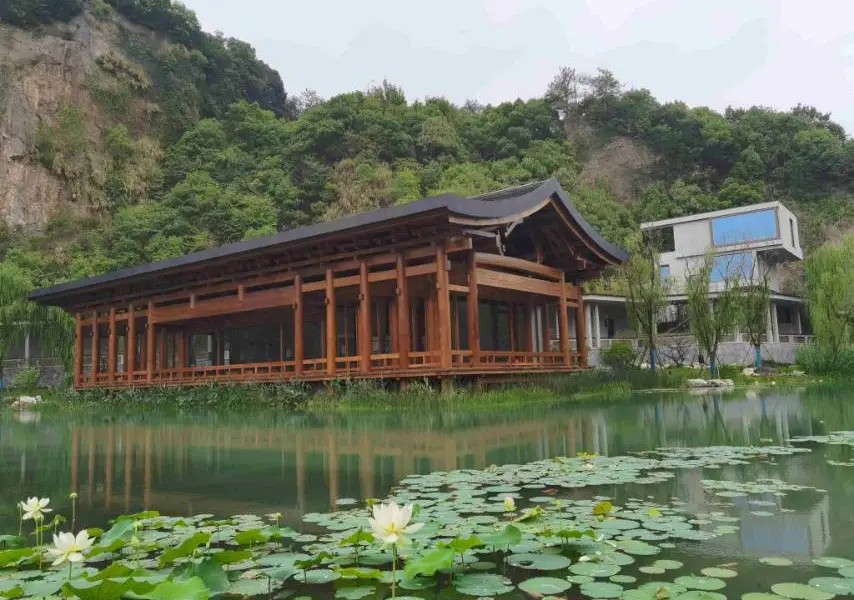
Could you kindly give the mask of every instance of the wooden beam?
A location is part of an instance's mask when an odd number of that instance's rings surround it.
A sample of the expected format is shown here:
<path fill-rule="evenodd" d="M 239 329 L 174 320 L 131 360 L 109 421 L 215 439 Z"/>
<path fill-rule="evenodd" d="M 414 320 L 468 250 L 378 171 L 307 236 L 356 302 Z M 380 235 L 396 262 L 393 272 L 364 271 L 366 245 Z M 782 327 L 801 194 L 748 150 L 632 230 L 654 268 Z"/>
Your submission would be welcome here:
<path fill-rule="evenodd" d="M 294 348 L 295 374 L 300 375 L 303 369 L 304 351 L 303 347 L 304 341 L 304 310 L 303 305 L 302 282 L 301 276 L 297 274 L 294 280 L 294 301 L 293 305 L 294 321 Z"/>
<path fill-rule="evenodd" d="M 450 297 L 448 288 L 449 280 L 447 265 L 447 255 L 443 245 L 437 245 L 436 250 L 436 285 L 437 301 L 436 306 L 440 360 L 440 367 L 445 368 L 450 368 L 452 363 L 450 307 Z"/>
<path fill-rule="evenodd" d="M 469 255 L 468 270 L 467 320 L 468 328 L 467 334 L 469 348 L 471 352 L 472 363 L 473 367 L 480 364 L 480 342 L 479 319 L 479 303 L 477 273 L 477 260 L 478 254 L 473 252 Z"/>
<path fill-rule="evenodd" d="M 91 346 L 91 358 L 92 362 L 91 377 L 92 384 L 97 384 L 97 377 L 99 369 L 100 334 L 97 313 L 96 311 L 93 316 L 93 323 Z"/>
<path fill-rule="evenodd" d="M 476 253 L 476 261 L 483 266 L 492 266 L 504 269 L 515 270 L 536 274 L 558 282 L 564 274 L 561 270 L 519 258 L 507 256 L 502 256 L 486 253 Z"/>
<path fill-rule="evenodd" d="M 83 358 L 83 351 L 84 347 L 83 342 L 83 319 L 81 314 L 77 312 L 76 317 L 75 335 L 74 376 L 74 384 L 75 388 L 79 387 L 82 380 Z"/>
<path fill-rule="evenodd" d="M 147 309 L 146 347 L 146 360 L 147 380 L 150 384 L 153 380 L 155 356 L 155 333 L 154 306 L 153 302 L 149 301 Z"/>
<path fill-rule="evenodd" d="M 588 352 L 586 342 L 584 301 L 583 296 L 580 292 L 578 298 L 575 310 L 576 336 L 576 347 L 579 357 L 579 366 L 585 369 L 588 365 Z"/>
<path fill-rule="evenodd" d="M 109 321 L 108 325 L 109 329 L 107 367 L 108 382 L 112 383 L 115 381 L 117 358 L 117 336 L 116 313 L 115 308 L 111 308 L 109 314 Z"/>
<path fill-rule="evenodd" d="M 129 376 L 128 383 L 133 384 L 133 376 L 136 366 L 136 352 L 137 348 L 136 335 L 136 323 L 135 308 L 133 304 L 130 304 L 128 310 L 128 326 L 126 358 L 126 370 Z"/>
<path fill-rule="evenodd" d="M 408 368 L 409 364 L 409 351 L 411 346 L 410 325 L 410 310 L 405 260 L 402 254 L 397 253 L 396 270 L 397 283 L 396 287 L 397 319 L 398 349 L 400 364 L 401 368 Z"/>
<path fill-rule="evenodd" d="M 360 354 L 360 369 L 362 373 L 366 373 L 370 372 L 372 348 L 372 335 L 371 302 L 370 285 L 368 277 L 368 267 L 366 261 L 361 261 L 360 268 L 360 287 L 359 326 L 358 339 Z"/>
<path fill-rule="evenodd" d="M 196 294 L 234 289 L 239 282 L 248 287 L 290 281 L 299 268 L 303 278 L 325 273 L 325 266 L 318 267 L 319 258 L 311 258 L 298 261 L 286 261 L 245 273 L 219 274 L 206 281 L 200 280 L 180 283 L 163 289 L 159 295 L 152 296 L 150 292 L 137 292 L 114 296 L 111 300 L 122 301 L 139 300 L 143 298 L 151 299 L 157 305 L 163 302 L 183 298 Z M 433 235 L 425 237 L 409 239 L 398 246 L 398 250 L 404 252 L 407 259 L 425 258 L 433 255 L 434 250 L 430 243 L 445 239 L 444 236 Z M 324 263 L 335 271 L 358 269 L 359 259 L 353 259 L 354 251 L 348 251 L 330 255 L 318 255 Z M 396 254 L 386 249 L 373 247 L 364 249 L 361 254 L 368 262 L 370 266 L 395 263 Z M 448 253 L 471 249 L 471 240 L 467 238 L 454 238 L 448 245 Z M 103 308 L 103 301 L 79 303 L 79 308 Z"/>
<path fill-rule="evenodd" d="M 559 303 L 559 312 L 558 316 L 559 322 L 560 348 L 563 358 L 564 364 L 570 367 L 569 338 L 568 313 L 567 296 L 566 292 L 567 288 L 563 275 L 560 281 L 560 287 L 562 292 Z"/>
<path fill-rule="evenodd" d="M 561 297 L 560 283 L 541 280 L 514 274 L 477 267 L 477 278 L 478 282 L 481 287 L 492 287 L 504 290 L 515 290 L 528 293 L 556 297 Z"/>
<path fill-rule="evenodd" d="M 334 273 L 331 268 L 327 268 L 325 282 L 326 286 L 326 343 L 327 373 L 334 376 L 336 369 L 336 349 L 337 342 L 336 319 L 335 286 L 334 288 Z"/>

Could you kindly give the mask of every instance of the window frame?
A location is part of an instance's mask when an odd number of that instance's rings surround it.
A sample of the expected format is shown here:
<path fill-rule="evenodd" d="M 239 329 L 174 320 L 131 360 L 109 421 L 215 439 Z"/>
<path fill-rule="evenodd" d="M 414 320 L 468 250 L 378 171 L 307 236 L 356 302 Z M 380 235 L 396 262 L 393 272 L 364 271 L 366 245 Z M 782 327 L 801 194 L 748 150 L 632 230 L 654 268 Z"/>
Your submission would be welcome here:
<path fill-rule="evenodd" d="M 724 271 L 718 267 L 718 261 L 724 259 L 730 259 L 741 256 L 750 256 L 749 269 L 745 272 L 743 267 L 748 265 L 744 262 L 741 270 L 742 280 L 752 282 L 753 280 L 756 267 L 756 257 L 754 252 L 750 251 L 738 252 L 713 255 L 713 262 L 709 279 L 711 284 L 721 283 L 725 281 Z M 725 275 L 730 275 L 728 268 Z M 721 274 L 721 277 L 716 277 L 716 274 Z"/>
<path fill-rule="evenodd" d="M 770 208 L 755 210 L 727 215 L 723 215 L 709 219 L 709 228 L 712 247 L 717 248 L 742 245 L 771 240 L 780 239 L 780 230 L 778 208 Z M 768 236 L 732 241 L 725 241 L 717 242 L 715 232 L 715 223 L 727 219 L 731 219 L 742 218 L 763 213 L 770 213 L 773 218 L 774 230 L 772 234 Z"/>

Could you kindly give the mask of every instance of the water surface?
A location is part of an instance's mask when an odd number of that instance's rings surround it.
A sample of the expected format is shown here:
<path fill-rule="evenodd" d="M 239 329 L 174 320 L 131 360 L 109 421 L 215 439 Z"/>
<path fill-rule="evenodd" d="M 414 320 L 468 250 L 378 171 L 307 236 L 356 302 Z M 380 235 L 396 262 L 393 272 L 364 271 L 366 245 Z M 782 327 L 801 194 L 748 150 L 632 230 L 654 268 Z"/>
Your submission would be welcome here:
<path fill-rule="evenodd" d="M 627 403 L 607 405 L 522 406 L 514 408 L 468 410 L 461 406 L 438 409 L 356 412 L 336 414 L 242 414 L 213 412 L 203 415 L 145 411 L 139 414 L 38 414 L 0 412 L 0 532 L 17 530 L 16 502 L 29 495 L 49 496 L 58 511 L 70 514 L 69 491 L 79 492 L 79 523 L 98 527 L 116 515 L 153 508 L 170 515 L 209 513 L 217 515 L 283 513 L 287 522 L 298 525 L 303 512 L 330 510 L 337 499 L 383 497 L 394 484 L 408 474 L 519 463 L 584 452 L 615 456 L 667 446 L 787 444 L 790 437 L 854 429 L 854 411 L 843 393 L 811 389 L 780 391 L 772 389 L 739 391 L 724 395 L 644 394 Z M 740 532 L 710 541 L 679 546 L 679 558 L 688 564 L 691 556 L 703 557 L 702 565 L 784 555 L 794 560 L 805 578 L 814 574 L 811 558 L 827 554 L 854 558 L 854 469 L 830 465 L 827 460 L 852 460 L 850 446 L 816 446 L 811 453 L 710 472 L 683 470 L 668 484 L 581 491 L 621 497 L 651 495 L 663 500 L 678 495 L 693 513 L 714 510 L 717 499 L 702 487 L 702 479 L 752 480 L 767 476 L 829 492 L 807 492 L 767 498 L 774 503 L 773 516 L 754 516 L 755 508 L 735 505 L 742 518 Z M 749 589 L 767 589 L 775 576 L 767 569 L 757 569 Z"/>

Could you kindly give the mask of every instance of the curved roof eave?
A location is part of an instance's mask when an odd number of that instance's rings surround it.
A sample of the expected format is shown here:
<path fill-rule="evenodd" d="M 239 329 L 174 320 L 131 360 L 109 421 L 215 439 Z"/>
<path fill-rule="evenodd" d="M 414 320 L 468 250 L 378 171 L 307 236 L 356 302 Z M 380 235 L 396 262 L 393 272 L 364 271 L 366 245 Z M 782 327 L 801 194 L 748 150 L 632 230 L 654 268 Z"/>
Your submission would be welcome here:
<path fill-rule="evenodd" d="M 393 206 L 344 218 L 290 230 L 259 238 L 220 246 L 174 258 L 122 269 L 93 277 L 35 290 L 28 296 L 33 300 L 47 300 L 53 297 L 82 290 L 89 287 L 114 283 L 138 277 L 151 276 L 165 271 L 215 260 L 323 237 L 357 228 L 443 210 L 453 214 L 479 220 L 510 219 L 538 207 L 550 197 L 558 199 L 570 217 L 590 240 L 617 263 L 624 262 L 628 256 L 625 251 L 607 240 L 573 206 L 556 179 L 549 180 L 468 198 L 448 194 L 431 197 L 407 204 Z"/>
<path fill-rule="evenodd" d="M 621 263 L 628 259 L 628 252 L 603 237 L 596 227 L 584 218 L 571 202 L 557 180 L 553 178 L 534 185 L 523 186 L 524 192 L 515 196 L 511 193 L 513 189 L 503 191 L 498 199 L 490 200 L 491 194 L 463 199 L 461 203 L 448 207 L 453 213 L 474 219 L 496 219 L 511 220 L 537 207 L 550 197 L 558 200 L 571 218 L 594 245 L 613 259 L 613 263 Z"/>

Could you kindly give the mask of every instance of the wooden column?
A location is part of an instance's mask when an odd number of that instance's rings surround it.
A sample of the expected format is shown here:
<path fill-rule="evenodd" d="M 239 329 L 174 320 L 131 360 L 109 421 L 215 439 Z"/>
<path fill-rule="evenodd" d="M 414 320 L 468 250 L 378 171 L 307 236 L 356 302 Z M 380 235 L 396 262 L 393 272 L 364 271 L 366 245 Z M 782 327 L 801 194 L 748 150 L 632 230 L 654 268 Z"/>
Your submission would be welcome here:
<path fill-rule="evenodd" d="M 111 384 L 115 381 L 117 358 L 117 337 L 116 314 L 115 308 L 111 308 L 109 312 L 108 350 L 107 367 L 108 380 Z"/>
<path fill-rule="evenodd" d="M 534 306 L 531 300 L 529 298 L 525 305 L 525 339 L 524 348 L 525 352 L 530 353 L 534 352 L 534 325 L 535 321 L 534 314 Z"/>
<path fill-rule="evenodd" d="M 149 301 L 147 309 L 146 347 L 146 358 L 147 380 L 150 384 L 153 380 L 155 357 L 155 327 L 153 323 L 154 307 L 153 302 Z"/>
<path fill-rule="evenodd" d="M 303 370 L 304 351 L 303 347 L 304 341 L 304 317 L 302 287 L 302 281 L 301 276 L 297 274 L 294 280 L 294 304 L 293 308 L 294 316 L 294 348 L 295 374 L 299 376 Z"/>
<path fill-rule="evenodd" d="M 186 335 L 183 330 L 176 332 L 176 368 L 183 369 L 186 365 Z M 183 376 L 179 372 L 179 377 Z"/>
<path fill-rule="evenodd" d="M 126 360 L 126 369 L 128 373 L 128 383 L 132 385 L 134 381 L 134 372 L 136 368 L 136 352 L 137 348 L 136 335 L 136 321 L 134 304 L 130 304 L 128 308 L 128 324 Z"/>
<path fill-rule="evenodd" d="M 83 351 L 84 347 L 83 342 L 83 327 L 82 322 L 83 318 L 81 314 L 77 312 L 76 317 L 75 340 L 75 346 L 74 381 L 74 385 L 77 389 L 81 384 L 82 380 L 83 360 Z"/>
<path fill-rule="evenodd" d="M 559 312 L 558 316 L 559 322 L 560 348 L 563 358 L 564 366 L 570 366 L 569 341 L 568 309 L 565 276 L 562 275 L 559 283 L 561 291 L 559 306 Z"/>
<path fill-rule="evenodd" d="M 326 331 L 327 373 L 334 376 L 336 369 L 336 347 L 337 343 L 336 334 L 336 310 L 334 280 L 334 275 L 331 268 L 326 268 Z"/>
<path fill-rule="evenodd" d="M 472 366 L 477 366 L 480 362 L 480 342 L 479 319 L 479 301 L 477 280 L 476 273 L 476 262 L 475 253 L 473 250 L 470 254 L 468 268 L 468 289 L 467 306 L 468 342 L 471 353 L 471 362 Z"/>
<path fill-rule="evenodd" d="M 586 368 L 588 364 L 588 355 L 585 331 L 585 316 L 583 296 L 579 288 L 575 315 L 576 321 L 576 330 L 577 350 L 579 357 L 579 367 Z"/>
<path fill-rule="evenodd" d="M 161 329 L 158 336 L 158 348 L 159 360 L 155 361 L 156 368 L 159 370 L 167 367 L 167 332 L 165 329 Z"/>
<path fill-rule="evenodd" d="M 359 326 L 358 338 L 360 359 L 360 369 L 362 373 L 369 373 L 371 365 L 372 343 L 372 333 L 371 304 L 370 287 L 368 275 L 368 265 L 363 259 L 360 263 L 360 285 Z"/>
<path fill-rule="evenodd" d="M 405 263 L 403 255 L 399 253 L 397 257 L 396 273 L 397 279 L 396 294 L 397 312 L 397 325 L 399 361 L 401 368 L 408 368 L 409 364 L 409 351 L 411 346 L 410 331 L 410 313 L 408 289 L 405 270 Z"/>
<path fill-rule="evenodd" d="M 446 251 L 443 245 L 437 245 L 436 252 L 437 278 L 436 283 L 437 299 L 436 308 L 438 331 L 438 337 L 440 357 L 440 367 L 445 368 L 450 368 L 452 363 L 451 346 L 451 334 L 449 282 Z"/>
<path fill-rule="evenodd" d="M 551 344 L 553 336 L 552 322 L 550 320 L 549 302 L 545 302 L 542 306 L 542 312 L 544 320 L 544 343 L 543 352 L 551 352 L 552 350 Z"/>
<path fill-rule="evenodd" d="M 92 384 L 97 384 L 97 377 L 99 369 L 100 335 L 97 310 L 93 314 L 93 318 L 91 348 L 91 358 L 92 362 L 91 377 Z"/>

